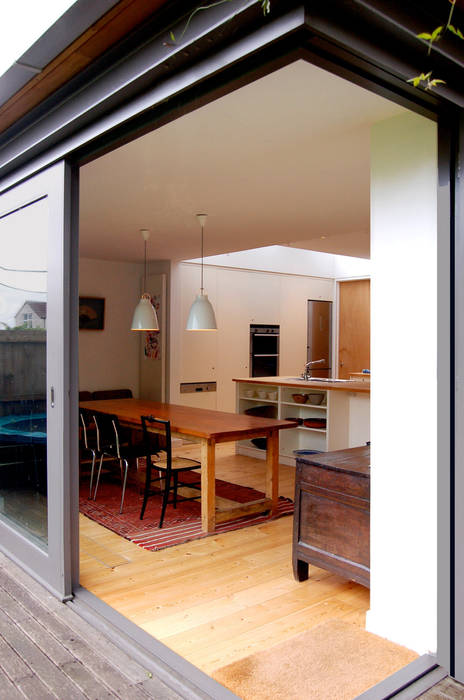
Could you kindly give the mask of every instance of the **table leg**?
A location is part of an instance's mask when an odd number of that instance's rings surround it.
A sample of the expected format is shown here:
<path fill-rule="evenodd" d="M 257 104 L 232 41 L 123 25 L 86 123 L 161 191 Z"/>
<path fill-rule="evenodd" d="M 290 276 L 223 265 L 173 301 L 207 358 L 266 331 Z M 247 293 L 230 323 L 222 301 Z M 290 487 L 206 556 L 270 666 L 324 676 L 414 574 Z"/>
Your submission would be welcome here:
<path fill-rule="evenodd" d="M 205 532 L 214 532 L 215 528 L 215 441 L 206 438 L 201 441 L 201 498 L 202 530 Z"/>
<path fill-rule="evenodd" d="M 279 489 L 279 434 L 277 430 L 272 430 L 267 439 L 266 468 L 266 497 L 272 499 L 272 510 L 274 513 L 277 508 Z"/>

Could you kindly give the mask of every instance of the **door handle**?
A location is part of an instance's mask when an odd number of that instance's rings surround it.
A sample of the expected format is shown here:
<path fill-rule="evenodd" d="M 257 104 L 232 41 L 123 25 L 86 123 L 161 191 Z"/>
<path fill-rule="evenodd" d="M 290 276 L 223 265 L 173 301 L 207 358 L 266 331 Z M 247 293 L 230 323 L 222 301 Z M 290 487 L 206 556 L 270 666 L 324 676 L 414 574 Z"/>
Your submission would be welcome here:
<path fill-rule="evenodd" d="M 55 390 L 53 386 L 51 386 L 50 391 L 50 400 L 51 408 L 54 408 L 55 404 Z"/>

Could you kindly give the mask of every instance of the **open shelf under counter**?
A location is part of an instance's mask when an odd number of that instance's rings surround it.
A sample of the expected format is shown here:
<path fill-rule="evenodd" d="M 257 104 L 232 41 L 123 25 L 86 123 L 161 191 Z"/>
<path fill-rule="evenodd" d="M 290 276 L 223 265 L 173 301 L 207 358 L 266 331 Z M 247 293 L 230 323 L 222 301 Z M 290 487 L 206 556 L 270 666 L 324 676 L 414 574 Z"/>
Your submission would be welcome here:
<path fill-rule="evenodd" d="M 298 430 L 311 431 L 311 432 L 326 433 L 327 431 L 327 429 L 317 428 L 313 428 L 305 426 L 298 426 L 294 429 Z"/>
<path fill-rule="evenodd" d="M 281 406 L 282 405 L 289 406 L 300 408 L 306 408 L 322 410 L 327 410 L 327 404 L 319 404 L 301 403 L 284 401 L 280 401 Z"/>
<path fill-rule="evenodd" d="M 332 383 L 322 386 L 309 382 L 295 382 L 292 378 L 278 377 L 236 379 L 236 411 L 242 413 L 249 408 L 268 405 L 276 407 L 277 418 L 282 419 L 323 417 L 327 420 L 325 428 L 313 428 L 302 425 L 281 432 L 279 439 L 279 459 L 282 464 L 295 465 L 296 461 L 294 450 L 314 450 L 326 452 L 365 444 L 370 439 L 369 418 L 369 387 L 367 383 Z M 264 459 L 266 458 L 266 451 L 257 447 L 249 441 L 237 442 L 237 453 Z M 323 397 L 320 404 L 307 402 L 297 403 L 291 399 L 294 393 L 305 394 L 317 394 Z M 244 395 L 245 391 L 255 394 L 260 390 L 266 392 L 276 392 L 277 398 L 273 399 Z"/>
<path fill-rule="evenodd" d="M 267 403 L 278 404 L 278 400 L 276 398 L 275 400 L 258 398 L 254 397 L 243 396 L 239 396 L 240 400 L 261 403 Z"/>

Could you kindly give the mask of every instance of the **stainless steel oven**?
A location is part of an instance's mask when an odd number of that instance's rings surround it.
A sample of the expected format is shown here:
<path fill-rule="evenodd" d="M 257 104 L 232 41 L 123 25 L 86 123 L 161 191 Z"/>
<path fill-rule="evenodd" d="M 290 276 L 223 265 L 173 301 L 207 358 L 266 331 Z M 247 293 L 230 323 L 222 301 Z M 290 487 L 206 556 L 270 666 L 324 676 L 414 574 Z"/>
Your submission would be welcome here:
<path fill-rule="evenodd" d="M 254 377 L 277 376 L 279 371 L 279 349 L 280 325 L 254 324 L 250 326 L 250 376 Z"/>

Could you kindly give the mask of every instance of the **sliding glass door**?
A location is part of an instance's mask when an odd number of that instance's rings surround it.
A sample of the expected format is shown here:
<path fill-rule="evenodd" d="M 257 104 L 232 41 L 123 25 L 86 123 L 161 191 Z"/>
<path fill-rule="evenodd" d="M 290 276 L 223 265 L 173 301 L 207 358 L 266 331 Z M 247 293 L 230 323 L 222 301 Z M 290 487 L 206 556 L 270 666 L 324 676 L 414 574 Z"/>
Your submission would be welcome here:
<path fill-rule="evenodd" d="M 68 380 L 69 314 L 65 312 L 65 302 L 69 304 L 69 286 L 66 274 L 70 232 L 70 170 L 63 161 L 2 194 L 0 202 L 0 547 L 24 566 L 34 571 L 53 592 L 64 598 L 70 594 L 69 549 L 65 544 L 64 513 L 68 512 L 69 446 L 69 403 Z"/>

